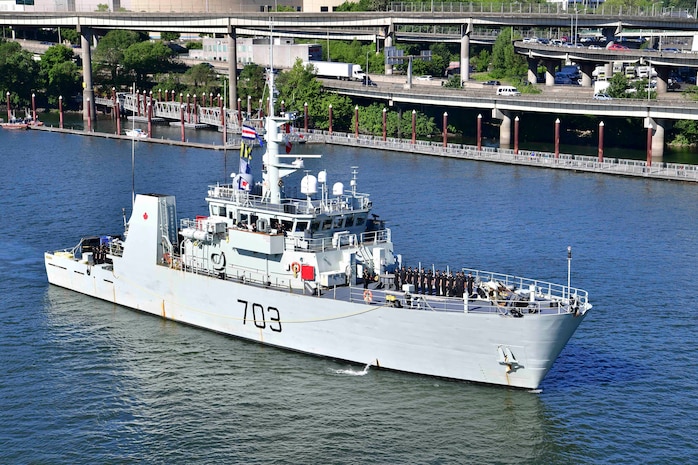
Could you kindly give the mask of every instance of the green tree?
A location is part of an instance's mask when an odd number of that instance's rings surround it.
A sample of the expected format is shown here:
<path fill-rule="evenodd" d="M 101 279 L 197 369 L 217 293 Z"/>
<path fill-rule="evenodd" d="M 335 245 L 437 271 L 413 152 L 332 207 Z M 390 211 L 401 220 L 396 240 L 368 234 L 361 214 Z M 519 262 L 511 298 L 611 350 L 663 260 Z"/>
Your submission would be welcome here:
<path fill-rule="evenodd" d="M 61 39 L 70 43 L 70 44 L 77 45 L 80 43 L 80 35 L 75 28 L 61 28 Z"/>
<path fill-rule="evenodd" d="M 698 121 L 688 120 L 680 120 L 675 122 L 673 130 L 676 134 L 672 142 L 678 145 L 694 145 L 698 144 Z"/>
<path fill-rule="evenodd" d="M 135 81 L 138 87 L 146 86 L 148 79 L 148 75 L 160 73 L 167 71 L 172 65 L 171 60 L 175 53 L 161 41 L 153 42 L 147 41 L 145 42 L 139 42 L 131 45 L 124 51 L 123 58 L 123 65 L 124 69 L 132 72 L 135 76 Z"/>
<path fill-rule="evenodd" d="M 309 107 L 309 112 L 312 116 L 320 112 L 317 109 L 317 102 L 320 98 L 322 86 L 320 82 L 315 78 L 312 65 L 304 66 L 300 59 L 295 62 L 292 69 L 279 74 L 276 80 L 276 86 L 279 91 L 279 98 L 285 101 L 286 108 L 290 111 L 302 112 L 304 107 L 304 103 L 308 103 Z"/>
<path fill-rule="evenodd" d="M 40 84 L 39 79 L 39 65 L 33 58 L 31 53 L 22 49 L 18 43 L 14 42 L 0 42 L 0 87 L 3 97 L 7 92 L 11 92 L 11 101 L 15 106 L 26 105 L 30 102 L 32 92 L 35 91 Z"/>
<path fill-rule="evenodd" d="M 237 92 L 241 100 L 246 100 L 249 95 L 254 103 L 263 98 L 265 83 L 265 72 L 263 67 L 253 63 L 249 63 L 241 71 L 238 79 L 237 88 Z"/>
<path fill-rule="evenodd" d="M 200 94 L 204 92 L 208 93 L 213 92 L 217 92 L 221 89 L 221 84 L 219 76 L 210 64 L 206 63 L 200 63 L 188 69 L 184 74 L 181 81 L 187 85 L 187 92 L 194 94 Z"/>
<path fill-rule="evenodd" d="M 96 10 L 98 12 L 107 12 L 109 11 L 109 7 L 108 4 L 98 4 Z"/>
<path fill-rule="evenodd" d="M 161 40 L 166 41 L 174 41 L 179 40 L 180 36 L 181 36 L 180 33 L 172 32 L 161 32 L 160 34 Z"/>
<path fill-rule="evenodd" d="M 609 86 L 607 89 L 606 93 L 610 96 L 614 98 L 626 98 L 627 96 L 626 90 L 629 86 L 628 79 L 621 73 L 615 73 L 609 81 Z"/>
<path fill-rule="evenodd" d="M 46 90 L 48 102 L 53 105 L 57 103 L 61 95 L 75 95 L 80 93 L 82 88 L 82 74 L 76 63 L 69 61 L 55 64 L 48 72 Z"/>
<path fill-rule="evenodd" d="M 351 122 L 354 108 L 349 98 L 335 94 L 322 92 L 321 83 L 315 78 L 312 65 L 304 66 L 301 60 L 297 60 L 292 69 L 279 74 L 277 81 L 277 88 L 279 92 L 279 100 L 284 100 L 287 111 L 293 111 L 303 114 L 304 104 L 308 102 L 308 112 L 314 127 L 324 129 L 329 128 L 329 107 L 331 103 L 333 110 L 333 129 L 340 130 L 347 130 Z"/>
<path fill-rule="evenodd" d="M 98 83 L 106 81 L 107 85 L 119 87 L 123 85 L 129 84 L 128 76 L 124 68 L 124 54 L 128 47 L 137 43 L 141 40 L 141 36 L 136 31 L 120 30 L 113 30 L 109 32 L 99 41 L 94 53 L 93 62 L 93 67 L 95 74 L 95 82 Z M 107 76 L 103 76 L 106 72 Z"/>
<path fill-rule="evenodd" d="M 76 94 L 81 91 L 81 72 L 74 60 L 75 56 L 72 48 L 67 47 L 63 45 L 55 45 L 48 48 L 41 58 L 40 64 L 40 75 L 45 84 L 47 99 L 50 104 L 56 104 L 60 95 L 68 96 Z"/>
<path fill-rule="evenodd" d="M 157 74 L 154 78 L 154 87 L 166 91 L 170 94 L 174 90 L 176 97 L 181 93 L 186 93 L 187 86 L 182 81 L 183 74 L 179 73 L 169 72 L 167 73 L 163 73 Z"/>
<path fill-rule="evenodd" d="M 423 60 L 415 59 L 413 62 L 413 75 L 425 75 L 444 76 L 447 69 L 452 59 L 458 59 L 451 52 L 446 44 L 442 43 L 435 44 L 431 44 L 429 48 L 432 57 L 428 60 Z M 416 55 L 421 54 L 421 50 L 412 50 L 410 53 Z"/>
<path fill-rule="evenodd" d="M 491 76 L 497 78 L 502 78 L 506 77 L 514 79 L 521 79 L 527 74 L 527 65 L 524 57 L 515 53 L 511 33 L 511 28 L 504 27 L 501 31 L 496 40 L 493 46 L 491 59 L 492 63 L 492 69 Z"/>
<path fill-rule="evenodd" d="M 491 61 L 491 54 L 488 50 L 483 48 L 479 53 L 471 57 L 470 63 L 474 68 L 476 72 L 482 72 L 487 71 Z"/>

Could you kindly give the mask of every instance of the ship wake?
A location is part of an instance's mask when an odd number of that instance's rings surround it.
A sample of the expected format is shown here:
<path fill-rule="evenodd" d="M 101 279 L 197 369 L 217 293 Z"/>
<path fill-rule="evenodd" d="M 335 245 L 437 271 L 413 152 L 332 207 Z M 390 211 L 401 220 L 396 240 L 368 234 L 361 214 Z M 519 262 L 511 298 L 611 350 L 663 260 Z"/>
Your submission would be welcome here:
<path fill-rule="evenodd" d="M 367 364 L 362 370 L 346 369 L 342 369 L 334 370 L 336 374 L 354 376 L 363 376 L 367 374 L 371 364 Z"/>

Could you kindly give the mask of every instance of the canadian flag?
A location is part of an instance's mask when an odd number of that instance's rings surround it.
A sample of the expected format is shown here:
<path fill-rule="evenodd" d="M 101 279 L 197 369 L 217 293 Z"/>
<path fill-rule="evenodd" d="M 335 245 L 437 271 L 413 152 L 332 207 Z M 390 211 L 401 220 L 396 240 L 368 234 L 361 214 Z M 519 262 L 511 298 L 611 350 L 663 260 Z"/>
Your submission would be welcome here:
<path fill-rule="evenodd" d="M 286 140 L 285 149 L 285 150 L 287 154 L 291 152 L 292 147 L 292 143 L 288 140 Z"/>

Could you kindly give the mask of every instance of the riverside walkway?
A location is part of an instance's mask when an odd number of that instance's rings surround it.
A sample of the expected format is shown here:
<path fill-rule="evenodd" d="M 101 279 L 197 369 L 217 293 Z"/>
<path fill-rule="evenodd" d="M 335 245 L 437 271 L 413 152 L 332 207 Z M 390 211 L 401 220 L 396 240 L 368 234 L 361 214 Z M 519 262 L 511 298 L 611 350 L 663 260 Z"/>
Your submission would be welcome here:
<path fill-rule="evenodd" d="M 442 142 L 417 141 L 413 144 L 410 139 L 387 138 L 384 140 L 380 137 L 352 134 L 322 131 L 314 131 L 303 136 L 309 142 L 319 142 L 337 145 L 342 145 L 412 153 L 423 155 L 489 162 L 582 172 L 675 181 L 698 182 L 698 165 L 670 163 L 656 161 L 648 165 L 646 161 L 612 158 L 603 158 L 581 155 L 555 153 L 525 150 L 517 150 L 488 147 L 481 147 L 479 151 L 476 146 L 447 143 L 445 147 Z"/>
<path fill-rule="evenodd" d="M 490 147 L 482 147 L 478 150 L 478 146 L 428 141 L 416 141 L 412 143 L 410 139 L 387 138 L 351 133 L 311 130 L 291 132 L 289 139 L 293 142 L 321 143 L 409 153 L 428 156 L 470 160 L 553 169 L 670 181 L 698 182 L 698 165 L 671 163 L 656 161 L 648 165 L 647 161 L 616 158 L 603 158 L 584 155 L 568 154 L 526 150 L 518 150 Z M 232 149 L 240 149 L 240 136 L 233 136 L 226 145 L 206 144 L 151 138 L 137 139 L 141 142 L 147 142 L 213 150 Z M 48 126 L 30 126 L 30 129 L 60 132 L 86 136 L 126 139 L 132 139 L 127 136 L 78 130 L 60 129 Z"/>

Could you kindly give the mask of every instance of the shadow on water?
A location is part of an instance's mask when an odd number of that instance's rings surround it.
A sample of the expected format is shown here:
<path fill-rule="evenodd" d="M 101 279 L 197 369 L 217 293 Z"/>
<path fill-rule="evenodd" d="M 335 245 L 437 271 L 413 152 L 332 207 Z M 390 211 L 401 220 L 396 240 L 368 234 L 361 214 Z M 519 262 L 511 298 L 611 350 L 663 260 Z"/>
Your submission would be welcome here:
<path fill-rule="evenodd" d="M 543 389 L 549 388 L 559 393 L 568 393 L 592 389 L 611 384 L 621 386 L 641 379 L 642 366 L 632 359 L 622 357 L 622 352 L 611 353 L 602 351 L 584 344 L 583 342 L 573 338 L 567 345 L 546 377 L 542 385 Z"/>

